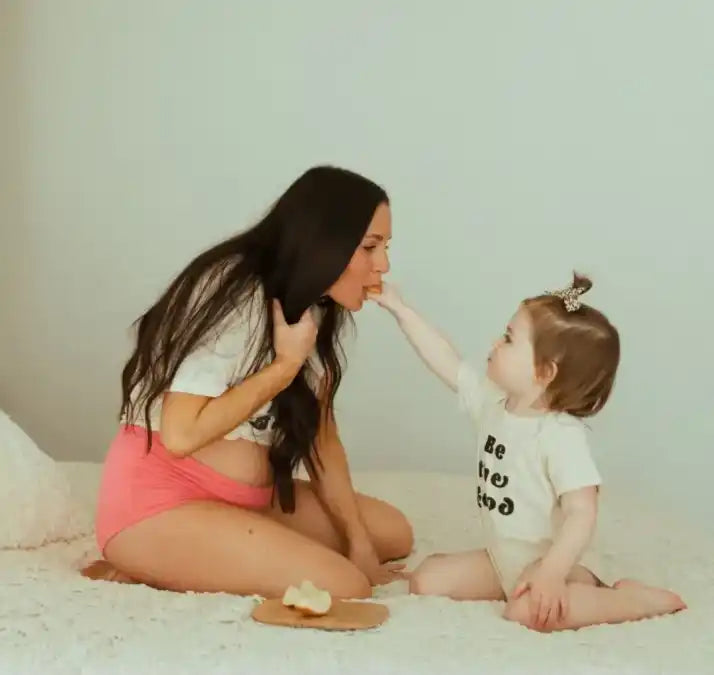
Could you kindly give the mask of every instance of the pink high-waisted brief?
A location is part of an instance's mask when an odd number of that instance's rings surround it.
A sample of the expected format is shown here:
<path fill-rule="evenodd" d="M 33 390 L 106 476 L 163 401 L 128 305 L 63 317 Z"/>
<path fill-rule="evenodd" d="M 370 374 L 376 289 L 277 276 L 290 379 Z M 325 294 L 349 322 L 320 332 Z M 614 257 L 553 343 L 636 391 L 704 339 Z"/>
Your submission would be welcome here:
<path fill-rule="evenodd" d="M 157 432 L 153 432 L 151 450 L 147 453 L 147 430 L 138 426 L 122 426 L 113 441 L 105 460 L 99 493 L 95 526 L 97 543 L 102 553 L 109 539 L 124 529 L 161 512 L 195 500 L 221 501 L 245 508 L 262 509 L 270 505 L 273 490 L 272 486 L 259 487 L 241 483 L 219 473 L 191 457 L 179 458 L 169 453 L 162 443 Z"/>

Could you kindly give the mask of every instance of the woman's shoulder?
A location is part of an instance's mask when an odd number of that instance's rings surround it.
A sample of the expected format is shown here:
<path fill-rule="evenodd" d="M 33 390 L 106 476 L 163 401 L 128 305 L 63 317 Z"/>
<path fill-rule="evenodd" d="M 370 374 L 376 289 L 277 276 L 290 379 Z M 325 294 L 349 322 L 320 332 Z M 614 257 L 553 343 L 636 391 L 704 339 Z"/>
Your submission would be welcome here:
<path fill-rule="evenodd" d="M 234 355 L 238 352 L 249 350 L 255 346 L 256 341 L 260 341 L 265 325 L 266 312 L 263 288 L 256 284 L 256 286 L 245 290 L 234 300 L 234 305 L 228 312 L 225 317 L 216 327 L 212 333 L 211 338 L 217 352 L 227 352 Z"/>

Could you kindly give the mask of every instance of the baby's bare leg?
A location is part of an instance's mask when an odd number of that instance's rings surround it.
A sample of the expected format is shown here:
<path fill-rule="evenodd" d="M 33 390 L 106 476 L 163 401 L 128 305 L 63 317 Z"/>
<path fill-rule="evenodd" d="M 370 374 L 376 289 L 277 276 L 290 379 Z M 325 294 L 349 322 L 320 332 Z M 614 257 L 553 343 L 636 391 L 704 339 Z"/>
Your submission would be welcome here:
<path fill-rule="evenodd" d="M 410 575 L 410 594 L 447 596 L 455 600 L 503 600 L 504 596 L 498 576 L 485 549 L 451 554 L 438 554 L 427 557 Z"/>
<path fill-rule="evenodd" d="M 617 582 L 612 588 L 574 581 L 568 583 L 568 612 L 564 621 L 559 621 L 545 629 L 535 626 L 532 622 L 529 604 L 529 593 L 508 602 L 504 613 L 504 617 L 530 628 L 547 632 L 558 630 L 576 629 L 597 624 L 613 624 L 634 621 L 675 612 L 686 608 L 686 605 L 678 595 L 667 590 L 650 587 L 638 582 L 626 581 Z"/>

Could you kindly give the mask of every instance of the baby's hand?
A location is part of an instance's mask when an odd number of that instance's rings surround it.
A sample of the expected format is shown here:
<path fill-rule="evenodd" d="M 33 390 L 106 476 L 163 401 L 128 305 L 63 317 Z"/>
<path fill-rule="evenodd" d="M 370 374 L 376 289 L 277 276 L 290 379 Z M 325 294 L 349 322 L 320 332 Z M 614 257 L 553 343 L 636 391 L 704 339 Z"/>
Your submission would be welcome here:
<path fill-rule="evenodd" d="M 392 285 L 383 281 L 381 293 L 375 292 L 368 292 L 368 298 L 374 301 L 381 306 L 390 311 L 394 312 L 403 307 L 403 301 L 397 289 Z"/>
<path fill-rule="evenodd" d="M 539 562 L 528 566 L 521 575 L 512 595 L 513 600 L 529 592 L 529 605 L 531 622 L 536 627 L 540 629 L 550 628 L 565 620 L 568 613 L 568 592 L 565 578 L 561 575 L 552 571 L 546 566 Z"/>

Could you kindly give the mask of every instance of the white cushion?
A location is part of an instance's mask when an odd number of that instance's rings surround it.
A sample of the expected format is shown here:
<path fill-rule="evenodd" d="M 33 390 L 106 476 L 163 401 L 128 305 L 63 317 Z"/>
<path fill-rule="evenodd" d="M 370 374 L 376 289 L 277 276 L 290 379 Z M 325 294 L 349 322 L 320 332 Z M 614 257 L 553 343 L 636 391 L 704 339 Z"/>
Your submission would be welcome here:
<path fill-rule="evenodd" d="M 48 543 L 61 540 L 67 541 L 91 533 L 93 528 L 92 515 L 74 499 L 68 478 L 60 464 L 39 449 L 29 436 L 0 409 L 0 548 L 33 548 Z"/>

